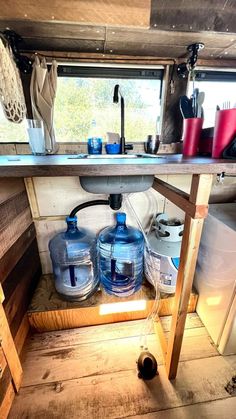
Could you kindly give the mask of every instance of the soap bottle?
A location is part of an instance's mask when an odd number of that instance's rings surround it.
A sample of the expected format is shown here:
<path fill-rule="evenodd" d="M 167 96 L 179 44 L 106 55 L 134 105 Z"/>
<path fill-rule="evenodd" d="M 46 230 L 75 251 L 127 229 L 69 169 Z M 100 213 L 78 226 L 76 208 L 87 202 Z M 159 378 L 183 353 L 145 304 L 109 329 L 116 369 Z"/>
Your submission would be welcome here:
<path fill-rule="evenodd" d="M 98 133 L 98 128 L 95 120 L 93 120 L 89 131 L 88 140 L 87 147 L 88 145 L 88 154 L 102 154 L 102 138 Z"/>

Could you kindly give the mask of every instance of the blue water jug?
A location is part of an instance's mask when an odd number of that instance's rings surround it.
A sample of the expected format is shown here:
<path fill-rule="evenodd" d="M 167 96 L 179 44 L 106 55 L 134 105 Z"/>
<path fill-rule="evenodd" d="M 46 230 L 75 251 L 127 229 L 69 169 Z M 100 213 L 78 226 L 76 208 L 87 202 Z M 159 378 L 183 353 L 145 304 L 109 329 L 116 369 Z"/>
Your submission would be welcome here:
<path fill-rule="evenodd" d="M 126 213 L 116 213 L 116 219 L 117 223 L 115 227 L 108 227 L 101 231 L 98 237 L 99 257 L 100 280 L 106 292 L 114 295 L 123 297 L 131 295 L 141 287 L 143 276 L 143 265 L 144 243 L 143 233 L 135 228 L 126 226 Z"/>
<path fill-rule="evenodd" d="M 67 231 L 61 232 L 52 238 L 49 243 L 49 247 L 55 281 L 55 287 L 58 293 L 66 299 L 80 301 L 86 299 L 96 291 L 99 281 L 97 265 L 97 251 L 96 236 L 91 232 L 85 228 L 77 227 L 77 217 L 66 217 L 67 227 Z"/>

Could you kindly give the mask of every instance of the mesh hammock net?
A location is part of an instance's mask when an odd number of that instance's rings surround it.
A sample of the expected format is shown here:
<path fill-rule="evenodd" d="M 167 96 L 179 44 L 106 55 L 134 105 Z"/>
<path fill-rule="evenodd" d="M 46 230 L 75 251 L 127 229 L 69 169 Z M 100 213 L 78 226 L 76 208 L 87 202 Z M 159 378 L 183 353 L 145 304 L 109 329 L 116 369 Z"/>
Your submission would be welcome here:
<path fill-rule="evenodd" d="M 5 46 L 0 38 L 0 100 L 2 104 L 5 115 L 8 120 L 13 122 L 18 123 L 22 122 L 26 115 L 26 108 L 23 90 L 20 76 L 19 71 L 14 61 L 12 52 L 9 46 Z"/>

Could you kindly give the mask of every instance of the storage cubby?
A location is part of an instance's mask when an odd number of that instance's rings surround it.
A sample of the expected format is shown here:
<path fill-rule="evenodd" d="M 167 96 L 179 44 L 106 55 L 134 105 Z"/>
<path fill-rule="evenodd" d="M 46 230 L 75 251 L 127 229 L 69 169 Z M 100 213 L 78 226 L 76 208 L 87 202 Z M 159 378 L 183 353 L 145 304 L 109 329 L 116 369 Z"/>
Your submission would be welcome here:
<path fill-rule="evenodd" d="M 154 289 L 148 282 L 144 282 L 141 289 L 130 297 L 124 298 L 108 295 L 101 288 L 89 299 L 82 302 L 73 302 L 65 301 L 56 291 L 54 285 L 54 280 L 52 275 L 43 275 L 40 279 L 38 286 L 35 292 L 28 309 L 28 316 L 30 325 L 38 331 L 60 330 L 84 326 L 96 325 L 124 321 L 142 319 L 147 317 L 152 307 L 155 297 Z M 172 314 L 174 306 L 174 295 L 162 294 L 159 307 L 159 316 L 167 316 Z M 189 300 L 188 311 L 190 313 L 194 312 L 196 308 L 197 298 L 197 292 L 192 292 Z"/>

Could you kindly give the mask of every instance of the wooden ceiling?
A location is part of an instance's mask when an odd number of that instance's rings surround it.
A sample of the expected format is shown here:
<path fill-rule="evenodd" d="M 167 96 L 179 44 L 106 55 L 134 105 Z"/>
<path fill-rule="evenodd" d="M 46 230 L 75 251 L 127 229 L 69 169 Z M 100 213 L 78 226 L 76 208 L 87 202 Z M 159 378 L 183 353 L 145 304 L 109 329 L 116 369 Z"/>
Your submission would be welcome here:
<path fill-rule="evenodd" d="M 57 51 L 119 55 L 148 56 L 153 57 L 178 59 L 186 56 L 186 49 L 189 44 L 197 42 L 204 42 L 206 48 L 201 51 L 199 56 L 204 59 L 219 59 L 236 60 L 236 14 L 233 7 L 235 0 L 195 0 L 191 1 L 179 0 L 83 0 L 40 0 L 36 1 L 24 0 L 12 0 L 1 5 L 0 28 L 1 32 L 7 27 L 16 31 L 24 39 L 21 47 L 22 51 Z"/>

